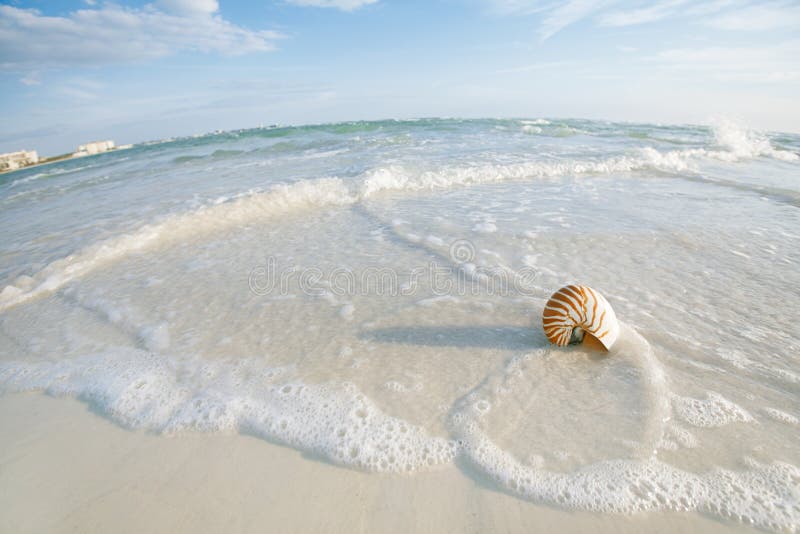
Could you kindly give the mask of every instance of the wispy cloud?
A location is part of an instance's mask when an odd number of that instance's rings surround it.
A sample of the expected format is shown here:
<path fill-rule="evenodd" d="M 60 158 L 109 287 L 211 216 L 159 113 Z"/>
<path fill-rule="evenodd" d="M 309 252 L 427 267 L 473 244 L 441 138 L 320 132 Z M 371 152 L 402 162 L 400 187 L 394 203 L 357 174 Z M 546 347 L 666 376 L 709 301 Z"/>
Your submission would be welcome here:
<path fill-rule="evenodd" d="M 685 6 L 683 11 L 684 15 L 691 17 L 700 17 L 717 13 L 725 9 L 745 6 L 748 0 L 706 0 L 704 1 Z"/>
<path fill-rule="evenodd" d="M 65 86 L 57 88 L 56 93 L 61 97 L 63 97 L 73 101 L 79 101 L 90 102 L 98 99 L 98 94 L 91 91 L 72 86 Z"/>
<path fill-rule="evenodd" d="M 298 5 L 296 6 L 311 7 L 334 8 L 344 11 L 352 11 L 364 6 L 376 3 L 379 1 L 377 0 L 286 0 L 291 4 Z"/>
<path fill-rule="evenodd" d="M 149 4 L 142 8 L 128 8 L 106 3 L 102 7 L 77 10 L 64 16 L 47 16 L 34 9 L 22 9 L 7 5 L 0 5 L 0 69 L 63 67 L 82 65 L 99 65 L 147 60 L 186 51 L 232 55 L 273 50 L 275 41 L 283 36 L 274 31 L 252 30 L 236 25 L 217 15 L 217 0 L 162 0 L 157 4 Z"/>
<path fill-rule="evenodd" d="M 543 2 L 539 0 L 485 0 L 492 11 L 499 15 L 538 15 L 540 19 L 538 33 L 542 41 L 546 40 L 565 28 L 585 18 L 610 5 L 614 4 L 617 0 L 563 0 L 552 2 Z"/>
<path fill-rule="evenodd" d="M 23 85 L 30 86 L 35 86 L 41 84 L 41 80 L 37 72 L 33 72 L 23 77 L 19 80 Z"/>
<path fill-rule="evenodd" d="M 724 30 L 763 30 L 800 28 L 800 5 L 795 1 L 775 1 L 766 3 L 749 0 L 662 0 L 654 2 L 647 2 L 640 0 L 555 0 L 551 1 L 529 0 L 485 0 L 493 13 L 503 16 L 529 16 L 538 18 L 538 34 L 543 42 L 567 27 L 587 19 L 596 25 L 610 27 L 622 27 L 653 23 L 671 18 L 687 20 Z"/>
<path fill-rule="evenodd" d="M 55 95 L 66 98 L 73 101 L 82 101 L 86 102 L 100 99 L 106 89 L 106 85 L 96 80 L 87 78 L 75 77 L 56 83 L 53 87 Z"/>
<path fill-rule="evenodd" d="M 598 20 L 601 25 L 618 27 L 635 25 L 657 21 L 676 14 L 676 10 L 686 4 L 689 0 L 667 0 L 642 7 L 631 9 L 614 11 L 601 15 Z"/>
<path fill-rule="evenodd" d="M 787 28 L 795 28 L 800 29 L 800 6 L 796 3 L 778 2 L 774 3 L 756 4 L 747 6 L 721 14 L 708 20 L 707 25 L 720 29 L 736 31 L 760 31 Z"/>
<path fill-rule="evenodd" d="M 610 0 L 569 0 L 549 11 L 542 21 L 539 30 L 540 36 L 542 40 L 548 39 L 555 34 L 565 28 L 595 13 L 599 10 L 612 3 Z"/>

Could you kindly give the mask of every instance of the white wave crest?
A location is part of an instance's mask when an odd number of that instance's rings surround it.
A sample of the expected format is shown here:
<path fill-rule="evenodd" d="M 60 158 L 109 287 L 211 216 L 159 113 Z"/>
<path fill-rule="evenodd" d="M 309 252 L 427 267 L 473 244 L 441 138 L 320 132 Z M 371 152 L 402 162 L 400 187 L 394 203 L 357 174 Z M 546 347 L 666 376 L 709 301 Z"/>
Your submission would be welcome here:
<path fill-rule="evenodd" d="M 595 160 L 572 160 L 545 162 L 539 161 L 524 163 L 499 165 L 495 164 L 468 166 L 449 166 L 431 170 L 418 170 L 408 167 L 397 165 L 375 169 L 364 174 L 359 193 L 362 198 L 367 198 L 382 191 L 422 191 L 530 179 L 551 179 L 581 175 L 603 175 L 628 172 L 646 169 L 659 169 L 671 171 L 680 171 L 692 168 L 685 158 L 671 154 L 664 155 L 653 149 L 644 149 L 639 156 L 624 156 Z"/>
<path fill-rule="evenodd" d="M 727 161 L 737 161 L 741 159 L 750 159 L 758 157 L 769 157 L 785 161 L 797 161 L 800 157 L 795 153 L 784 150 L 777 150 L 772 146 L 767 138 L 747 129 L 733 121 L 728 119 L 724 119 L 716 122 L 711 126 L 717 145 L 725 150 L 719 151 L 710 151 L 713 157 Z"/>
<path fill-rule="evenodd" d="M 118 260 L 130 254 L 182 241 L 196 235 L 201 235 L 299 209 L 310 207 L 348 204 L 355 201 L 342 181 L 336 178 L 303 181 L 289 185 L 277 185 L 267 192 L 248 195 L 228 202 L 199 208 L 190 212 L 171 216 L 159 222 L 146 225 L 133 232 L 124 234 L 93 244 L 70 256 L 54 261 L 32 276 L 21 276 L 12 284 L 6 286 L 0 293 L 0 312 L 25 301 L 56 290 L 65 284 L 90 272 L 99 267 Z"/>

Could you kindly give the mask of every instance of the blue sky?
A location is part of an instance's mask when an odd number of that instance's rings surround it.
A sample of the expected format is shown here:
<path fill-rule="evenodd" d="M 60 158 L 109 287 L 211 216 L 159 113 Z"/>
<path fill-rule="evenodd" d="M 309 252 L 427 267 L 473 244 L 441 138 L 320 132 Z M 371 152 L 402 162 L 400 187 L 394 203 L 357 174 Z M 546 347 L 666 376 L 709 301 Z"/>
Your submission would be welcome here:
<path fill-rule="evenodd" d="M 88 140 L 110 138 L 120 143 L 275 123 L 294 124 L 345 120 L 434 116 L 489 117 L 574 117 L 669 123 L 702 123 L 726 116 L 757 129 L 800 131 L 800 4 L 796 1 L 706 0 L 657 0 L 649 2 L 617 0 L 267 0 L 244 2 L 230 0 L 68 1 L 9 0 L 0 5 L 0 150 L 35 149 L 46 155 L 69 151 Z"/>

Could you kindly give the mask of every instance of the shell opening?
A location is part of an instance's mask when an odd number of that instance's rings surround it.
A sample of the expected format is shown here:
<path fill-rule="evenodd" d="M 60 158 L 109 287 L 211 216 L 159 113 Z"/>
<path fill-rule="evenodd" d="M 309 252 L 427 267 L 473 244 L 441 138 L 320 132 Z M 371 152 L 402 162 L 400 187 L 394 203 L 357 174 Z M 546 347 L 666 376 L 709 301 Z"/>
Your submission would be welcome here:
<path fill-rule="evenodd" d="M 568 345 L 574 345 L 579 344 L 583 342 L 585 333 L 583 329 L 579 327 L 575 327 L 572 331 Z"/>
<path fill-rule="evenodd" d="M 590 350 L 601 352 L 609 352 L 609 349 L 604 345 L 600 339 L 589 333 L 586 333 L 582 345 L 586 348 Z"/>

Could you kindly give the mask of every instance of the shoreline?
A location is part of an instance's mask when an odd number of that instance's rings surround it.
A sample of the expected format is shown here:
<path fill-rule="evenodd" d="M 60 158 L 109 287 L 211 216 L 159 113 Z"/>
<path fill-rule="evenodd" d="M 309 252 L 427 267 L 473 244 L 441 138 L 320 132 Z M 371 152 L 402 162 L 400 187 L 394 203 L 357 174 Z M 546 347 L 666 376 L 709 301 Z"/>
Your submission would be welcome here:
<path fill-rule="evenodd" d="M 696 513 L 659 512 L 626 516 L 557 509 L 517 499 L 469 477 L 453 465 L 409 476 L 377 474 L 350 470 L 305 456 L 295 450 L 248 436 L 190 433 L 169 437 L 126 430 L 93 413 L 86 405 L 72 399 L 53 398 L 37 392 L 0 396 L 0 509 L 0 532 L 218 532 L 222 531 L 251 532 L 269 530 L 283 532 L 528 532 L 535 531 L 633 533 L 646 529 L 652 532 L 755 532 L 744 525 L 723 523 Z"/>

